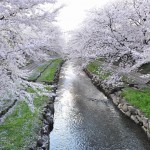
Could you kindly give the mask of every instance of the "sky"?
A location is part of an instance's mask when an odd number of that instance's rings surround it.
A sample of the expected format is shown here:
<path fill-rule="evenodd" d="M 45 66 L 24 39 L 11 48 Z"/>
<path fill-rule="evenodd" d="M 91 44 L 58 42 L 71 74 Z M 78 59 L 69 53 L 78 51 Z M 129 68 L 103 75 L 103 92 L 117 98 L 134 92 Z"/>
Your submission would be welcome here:
<path fill-rule="evenodd" d="M 61 10 L 57 18 L 58 22 L 58 24 L 63 32 L 68 32 L 78 28 L 79 26 L 85 18 L 88 11 L 93 8 L 98 8 L 102 7 L 112 1 L 114 0 L 58 0 L 59 5 L 64 4 L 65 4 L 65 7 L 61 9 Z"/>

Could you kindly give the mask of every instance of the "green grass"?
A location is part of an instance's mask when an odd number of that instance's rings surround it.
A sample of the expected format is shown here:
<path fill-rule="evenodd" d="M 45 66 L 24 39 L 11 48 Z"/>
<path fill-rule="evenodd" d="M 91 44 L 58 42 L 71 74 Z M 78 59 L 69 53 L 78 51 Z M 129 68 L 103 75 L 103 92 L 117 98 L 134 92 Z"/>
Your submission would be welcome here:
<path fill-rule="evenodd" d="M 36 139 L 38 134 L 38 132 L 41 126 L 41 120 L 39 119 L 39 115 L 44 105 L 48 100 L 48 97 L 42 96 L 38 97 L 37 97 L 34 99 L 35 111 L 34 113 L 31 112 L 26 102 L 22 101 L 18 102 L 15 109 L 12 113 L 12 114 L 7 117 L 4 122 L 0 126 L 0 149 L 9 150 L 23 150 L 28 149 L 28 146 L 33 143 Z"/>
<path fill-rule="evenodd" d="M 94 74 L 98 75 L 98 73 L 99 65 L 97 61 L 92 61 L 94 62 L 90 62 L 87 66 L 87 70 Z"/>
<path fill-rule="evenodd" d="M 100 57 L 100 59 L 98 59 L 94 61 L 89 63 L 86 68 L 87 68 L 87 70 L 93 74 L 98 75 L 100 79 L 105 80 L 112 74 L 108 71 L 104 70 L 103 70 L 101 66 L 104 60 L 103 61 Z"/>
<path fill-rule="evenodd" d="M 46 86 L 45 89 L 49 91 L 52 90 L 51 86 Z"/>
<path fill-rule="evenodd" d="M 52 82 L 54 78 L 54 76 L 58 66 L 62 61 L 62 59 L 57 59 L 52 62 L 52 63 L 43 73 L 38 79 L 37 81 L 42 82 Z"/>
<path fill-rule="evenodd" d="M 53 61 L 51 60 L 41 65 L 34 69 L 32 75 L 27 79 L 30 80 L 36 80 L 40 73 L 43 72 L 46 67 Z"/>
<path fill-rule="evenodd" d="M 146 116 L 150 118 L 150 88 L 141 89 L 139 90 L 131 88 L 125 88 L 122 93 L 122 96 L 130 103 L 134 106 L 140 109 Z"/>
<path fill-rule="evenodd" d="M 35 90 L 33 88 L 29 87 L 25 90 L 29 93 L 35 93 Z"/>
<path fill-rule="evenodd" d="M 35 113 L 31 112 L 26 102 L 22 101 L 17 102 L 17 103 L 14 110 L 5 120 L 0 126 L 0 149 L 5 150 L 27 150 L 32 143 L 36 141 L 38 134 L 42 124 L 42 122 L 40 119 L 41 112 L 44 106 L 49 101 L 48 97 L 44 96 L 38 96 L 34 98 Z M 49 81 L 47 82 L 53 81 L 55 73 L 57 69 L 57 66 L 63 61 L 60 59 L 55 59 L 57 60 L 53 60 L 53 62 L 43 73 L 39 80 L 42 81 Z M 36 74 L 39 72 L 43 71 L 48 64 L 50 64 L 50 62 L 47 63 L 36 68 L 34 73 Z M 27 92 L 32 93 L 36 93 L 36 91 L 30 87 L 26 89 Z M 47 85 L 44 89 L 51 91 L 51 87 Z M 32 80 L 36 76 L 31 76 Z"/>

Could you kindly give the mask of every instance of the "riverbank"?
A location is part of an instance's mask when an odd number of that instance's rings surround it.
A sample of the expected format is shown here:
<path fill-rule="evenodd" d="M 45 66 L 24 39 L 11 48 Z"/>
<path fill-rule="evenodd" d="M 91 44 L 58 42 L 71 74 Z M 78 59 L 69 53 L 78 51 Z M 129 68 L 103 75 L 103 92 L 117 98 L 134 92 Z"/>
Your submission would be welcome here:
<path fill-rule="evenodd" d="M 31 81 L 29 82 L 36 82 L 41 84 L 45 84 L 45 88 L 51 93 L 51 97 L 47 96 L 42 95 L 42 94 L 42 91 L 38 91 L 40 89 L 36 89 L 29 88 L 26 90 L 30 93 L 36 94 L 36 95 L 33 102 L 34 102 L 34 107 L 35 111 L 32 113 L 28 105 L 25 101 L 17 101 L 15 105 L 9 110 L 4 114 L 2 123 L 0 125 L 0 149 L 15 150 L 22 149 L 20 150 L 33 149 L 37 149 L 37 147 L 41 147 L 47 149 L 48 149 L 49 139 L 49 134 L 53 127 L 53 120 L 54 108 L 53 104 L 55 96 L 55 92 L 57 87 L 57 83 L 59 78 L 59 72 L 61 67 L 63 63 L 63 59 L 54 59 L 56 60 L 51 60 L 37 67 L 33 70 L 31 75 L 29 79 L 27 79 Z M 41 93 L 40 95 L 39 95 L 35 92 L 37 91 Z M 45 89 L 42 90 L 44 91 Z"/>
<path fill-rule="evenodd" d="M 139 81 L 131 80 L 130 76 L 128 77 L 124 75 L 120 75 L 116 80 L 117 84 L 113 83 L 114 78 L 114 71 L 112 66 L 110 70 L 104 68 L 105 64 L 106 65 L 104 61 L 100 60 L 96 60 L 89 63 L 84 70 L 86 73 L 91 79 L 94 85 L 99 89 L 108 97 L 112 100 L 115 105 L 119 108 L 119 110 L 129 117 L 137 124 L 142 128 L 149 138 L 150 138 L 150 89 L 148 85 L 144 84 L 138 84 Z"/>

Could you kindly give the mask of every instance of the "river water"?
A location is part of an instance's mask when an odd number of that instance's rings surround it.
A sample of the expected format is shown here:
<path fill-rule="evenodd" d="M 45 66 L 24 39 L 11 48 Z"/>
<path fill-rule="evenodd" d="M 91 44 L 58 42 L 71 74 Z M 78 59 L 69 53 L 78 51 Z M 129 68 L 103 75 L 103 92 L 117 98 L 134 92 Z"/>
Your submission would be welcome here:
<path fill-rule="evenodd" d="M 58 95 L 55 102 L 54 128 L 50 135 L 50 150 L 150 150 L 150 143 L 146 137 L 146 135 L 141 128 L 128 118 L 119 112 L 114 106 L 111 101 L 106 98 L 103 94 L 95 88 L 88 77 L 81 71 L 75 67 L 74 63 L 69 61 L 64 64 L 61 71 L 57 94 Z"/>

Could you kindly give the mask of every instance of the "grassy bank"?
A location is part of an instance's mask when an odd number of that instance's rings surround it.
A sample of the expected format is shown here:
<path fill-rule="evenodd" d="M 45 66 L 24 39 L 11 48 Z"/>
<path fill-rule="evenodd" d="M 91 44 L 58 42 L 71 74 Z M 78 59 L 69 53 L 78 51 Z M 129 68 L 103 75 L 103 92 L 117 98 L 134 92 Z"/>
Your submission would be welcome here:
<path fill-rule="evenodd" d="M 123 97 L 130 103 L 134 106 L 140 109 L 146 116 L 150 118 L 150 88 L 136 89 L 127 86 L 129 85 L 125 84 L 124 85 L 125 87 L 123 91 L 122 92 L 122 97 Z M 87 65 L 86 69 L 93 74 L 98 75 L 100 80 L 106 80 L 107 82 L 108 77 L 112 76 L 110 72 L 105 70 L 105 68 L 100 67 L 103 65 L 104 61 L 98 59 L 91 62 Z M 122 81 L 128 81 L 128 83 L 132 83 L 132 80 L 126 76 L 122 76 Z"/>
<path fill-rule="evenodd" d="M 1 139 L 0 146 L 1 144 L 1 149 L 8 150 L 23 150 L 28 149 L 28 146 L 33 143 L 32 142 L 36 140 L 38 133 L 39 130 L 42 122 L 41 121 L 39 118 L 39 115 L 44 105 L 48 99 L 48 97 L 40 96 L 42 97 L 36 97 L 34 100 L 35 107 L 35 111 L 33 114 L 30 110 L 26 102 L 18 102 L 12 114 L 6 118 L 5 122 L 1 125 L 0 126 L 0 135 Z"/>
<path fill-rule="evenodd" d="M 52 82 L 54 78 L 55 73 L 57 69 L 57 67 L 61 62 L 63 60 L 59 59 L 55 59 L 57 60 L 54 60 L 50 66 L 46 69 L 38 79 L 37 81 L 44 82 Z"/>
<path fill-rule="evenodd" d="M 38 96 L 36 97 L 35 97 L 33 102 L 34 102 L 35 111 L 33 114 L 26 102 L 22 101 L 17 102 L 13 112 L 10 114 L 0 126 L 0 149 L 5 150 L 25 150 L 29 149 L 29 146 L 35 142 L 37 138 L 39 130 L 42 124 L 42 122 L 40 119 L 41 112 L 43 108 L 46 104 L 48 102 L 49 98 L 45 96 Z M 55 72 L 56 72 L 58 65 L 63 61 L 60 59 L 56 59 L 58 60 L 53 60 L 52 64 L 43 72 L 40 78 L 40 81 L 53 81 Z M 43 71 L 43 70 L 47 64 L 45 64 L 41 66 L 35 69 L 35 70 L 39 71 Z M 32 89 L 31 88 L 27 89 L 28 92 L 32 93 L 36 92 Z M 52 87 L 48 86 L 46 87 L 51 93 L 51 88 Z M 37 71 L 33 72 L 36 73 L 36 72 Z M 32 77 L 34 77 L 33 74 Z"/>
<path fill-rule="evenodd" d="M 141 89 L 125 88 L 122 93 L 122 96 L 130 103 L 134 106 L 140 109 L 146 116 L 150 118 L 150 88 Z"/>
<path fill-rule="evenodd" d="M 44 68 L 47 68 L 52 61 L 52 60 L 49 61 L 44 63 L 40 65 L 32 71 L 32 73 L 28 79 L 29 80 L 31 80 L 32 81 L 37 79 L 41 72 L 42 72 L 46 69 Z"/>
<path fill-rule="evenodd" d="M 91 62 L 87 65 L 86 69 L 93 74 L 94 74 L 98 76 L 100 76 L 98 77 L 102 80 L 106 80 L 111 74 L 108 70 L 104 70 L 102 67 L 104 60 L 100 59 L 96 59 L 98 60 L 95 60 Z"/>

